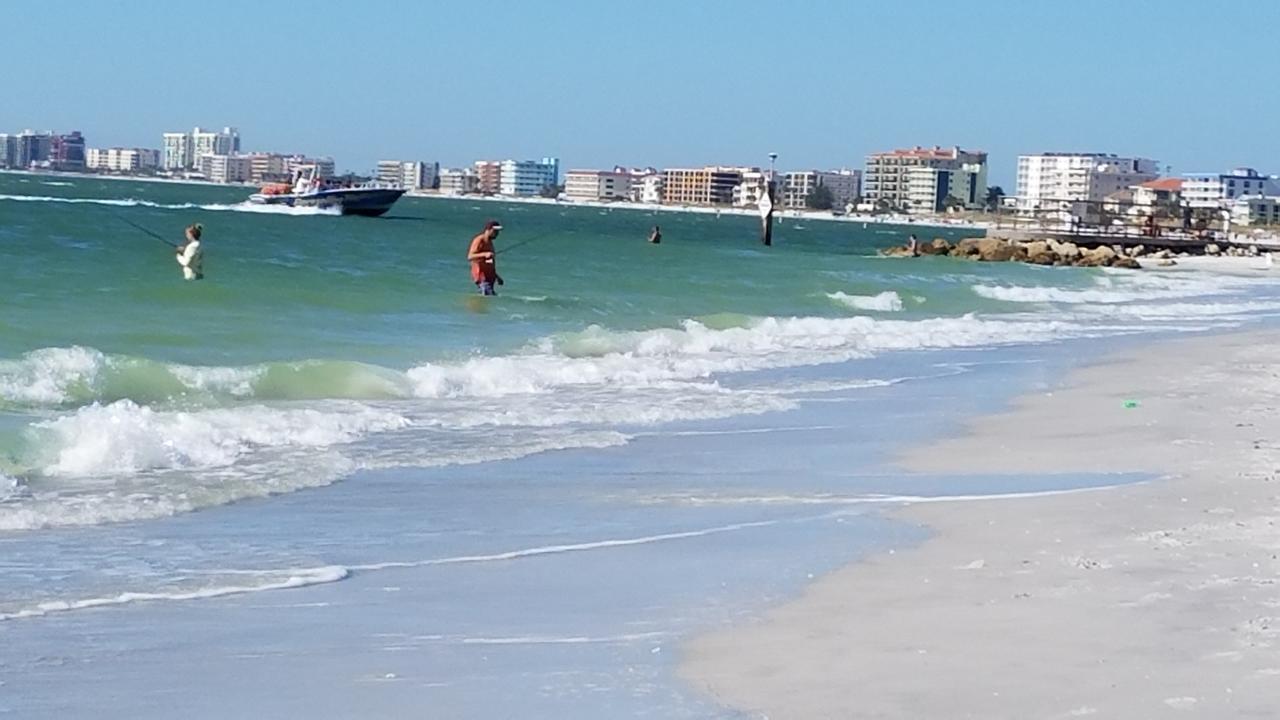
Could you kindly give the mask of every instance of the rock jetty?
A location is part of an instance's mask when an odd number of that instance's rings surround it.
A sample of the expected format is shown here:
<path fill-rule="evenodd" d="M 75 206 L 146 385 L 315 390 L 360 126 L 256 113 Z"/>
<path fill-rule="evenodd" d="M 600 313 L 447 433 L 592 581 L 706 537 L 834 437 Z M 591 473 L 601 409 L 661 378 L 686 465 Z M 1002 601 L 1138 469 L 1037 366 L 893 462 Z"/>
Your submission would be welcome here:
<path fill-rule="evenodd" d="M 1164 266 L 1176 264 L 1176 257 L 1187 257 L 1193 254 L 1244 256 L 1258 256 L 1257 247 L 1229 247 L 1225 249 L 1213 243 L 1186 249 L 1175 250 L 1168 248 L 1147 247 L 1141 244 L 1125 246 L 1119 244 L 1109 245 L 1084 246 L 1068 241 L 1054 239 L 1023 241 L 1014 241 L 997 238 L 968 238 L 953 244 L 942 238 L 936 238 L 928 243 L 919 243 L 914 250 L 909 246 L 896 246 L 879 251 L 881 255 L 891 257 L 944 256 L 986 262 L 1019 262 L 1048 266 L 1109 267 L 1136 269 L 1141 268 L 1140 258 Z"/>

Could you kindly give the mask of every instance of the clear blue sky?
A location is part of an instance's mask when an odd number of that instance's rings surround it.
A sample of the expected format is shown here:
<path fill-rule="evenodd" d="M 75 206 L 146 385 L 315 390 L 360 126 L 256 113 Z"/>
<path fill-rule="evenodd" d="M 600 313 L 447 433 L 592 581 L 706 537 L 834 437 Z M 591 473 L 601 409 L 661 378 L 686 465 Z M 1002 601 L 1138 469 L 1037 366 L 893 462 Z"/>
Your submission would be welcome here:
<path fill-rule="evenodd" d="M 843 1 L 595 0 L 399 2 L 313 0 L 75 2 L 56 0 L 30 6 L 24 23 L 7 27 L 0 57 L 5 76 L 0 129 L 84 130 L 91 146 L 160 146 L 160 132 L 197 126 L 239 126 L 245 149 L 332 154 L 342 169 L 367 170 L 380 158 L 431 159 L 455 166 L 480 158 L 561 156 L 566 167 L 628 165 L 767 164 L 767 152 L 778 151 L 780 168 L 861 166 L 867 152 L 917 144 L 958 145 L 990 151 L 992 180 L 1011 190 L 1016 154 L 1052 150 L 1095 150 L 1155 157 L 1178 173 L 1252 164 L 1265 172 L 1280 172 L 1275 118 L 1280 104 L 1270 60 L 1280 23 L 1280 2 L 1225 6 L 1196 0 L 1133 0 Z"/>

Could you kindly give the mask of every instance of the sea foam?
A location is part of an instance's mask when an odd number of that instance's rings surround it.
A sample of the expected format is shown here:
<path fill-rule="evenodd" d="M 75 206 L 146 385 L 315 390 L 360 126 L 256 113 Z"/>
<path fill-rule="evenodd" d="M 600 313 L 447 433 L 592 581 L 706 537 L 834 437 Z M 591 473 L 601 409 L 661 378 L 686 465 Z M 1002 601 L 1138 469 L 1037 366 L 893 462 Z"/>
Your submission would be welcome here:
<path fill-rule="evenodd" d="M 855 309 L 885 312 L 901 311 L 903 307 L 903 302 L 900 296 L 895 291 L 886 291 L 873 295 L 852 295 L 837 291 L 833 293 L 828 293 L 827 297 L 841 304 Z"/>
<path fill-rule="evenodd" d="M 362 407 L 344 412 L 325 411 L 314 409 L 283 409 L 258 406 L 190 412 L 162 412 L 123 399 L 110 404 L 86 406 L 69 415 L 35 423 L 26 430 L 41 473 L 53 476 L 99 476 L 162 469 L 214 468 L 229 465 L 252 449 L 275 447 L 323 447 L 351 441 L 368 433 L 403 427 L 409 422 L 399 414 Z"/>

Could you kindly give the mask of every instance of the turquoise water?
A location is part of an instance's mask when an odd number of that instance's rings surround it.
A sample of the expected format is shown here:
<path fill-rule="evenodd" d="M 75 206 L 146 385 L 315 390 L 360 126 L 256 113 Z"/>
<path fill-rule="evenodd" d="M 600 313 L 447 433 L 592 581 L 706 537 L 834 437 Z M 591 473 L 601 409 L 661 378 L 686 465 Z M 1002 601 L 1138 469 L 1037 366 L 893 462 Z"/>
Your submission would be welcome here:
<path fill-rule="evenodd" d="M 49 202 L 0 201 L 0 265 L 16 317 L 6 320 L 0 351 L 9 356 L 40 347 L 87 345 L 109 352 L 195 364 L 230 364 L 306 358 L 339 358 L 396 366 L 475 353 L 510 352 L 530 339 L 598 324 L 616 331 L 675 326 L 684 319 L 727 315 L 711 322 L 734 322 L 734 316 L 840 316 L 849 314 L 826 293 L 876 294 L 890 282 L 923 293 L 944 270 L 939 263 L 923 263 L 907 276 L 870 257 L 876 248 L 905 239 L 905 229 L 822 222 L 782 222 L 773 249 L 756 244 L 757 221 L 748 217 L 614 211 L 483 202 L 403 199 L 388 216 L 371 222 L 356 218 L 231 211 L 246 190 L 116 181 L 72 180 L 46 186 L 40 179 L 8 175 L 0 179 L 0 196 L 47 195 Z M 508 283 L 501 297 L 490 302 L 474 298 L 464 257 L 469 239 L 490 216 L 500 218 L 507 227 L 497 246 L 527 242 L 500 259 Z M 165 246 L 124 223 L 126 219 L 180 241 L 184 224 L 201 221 L 206 227 L 207 282 L 184 285 Z M 991 307 L 975 296 L 934 287 L 936 312 L 955 314 Z M 643 242 L 652 223 L 663 224 L 666 243 L 656 247 Z M 96 204 L 93 199 L 138 201 L 137 205 Z M 954 238 L 964 233 L 930 231 L 929 235 Z M 927 310 L 908 299 L 906 312 Z"/>
<path fill-rule="evenodd" d="M 0 414 L 0 532 L 144 519 L 334 482 L 360 468 L 435 466 L 513 457 L 555 448 L 623 444 L 636 426 L 768 412 L 794 404 L 774 391 L 735 392 L 721 381 L 733 373 L 872 358 L 904 350 L 980 347 L 1134 332 L 1165 326 L 1193 329 L 1237 322 L 1258 280 L 1194 273 L 1156 275 L 875 257 L 876 249 L 903 241 L 908 232 L 957 239 L 965 230 L 790 219 L 781 221 L 770 249 L 757 244 L 757 219 L 748 216 L 637 211 L 463 200 L 403 198 L 385 218 L 346 218 L 309 211 L 248 206 L 245 189 L 10 174 L 0 175 Z M 470 237 L 491 217 L 504 222 L 499 268 L 508 282 L 496 299 L 476 296 L 464 256 Z M 205 281 L 184 283 L 169 248 L 134 225 L 176 240 L 192 221 L 205 225 Z M 665 242 L 655 247 L 644 240 L 652 224 L 662 224 Z"/>
<path fill-rule="evenodd" d="M 406 717 L 430 707 L 452 717 L 730 717 L 671 682 L 668 649 L 687 633 L 787 595 L 808 578 L 881 545 L 920 537 L 875 515 L 888 497 L 1054 489 L 1115 479 L 911 477 L 879 466 L 886 446 L 939 433 L 1022 387 L 1048 387 L 1073 358 L 1114 338 L 1234 327 L 1280 313 L 1280 295 L 1267 275 L 1108 271 L 875 257 L 875 250 L 907 236 L 959 238 L 966 231 L 784 218 L 771 249 L 757 245 L 755 218 L 409 197 L 379 220 L 247 207 L 243 189 L 0 173 L 0 648 L 0 712 L 23 717 L 158 717 L 291 716 Z M 464 256 L 469 239 L 490 217 L 502 220 L 501 297 L 476 297 Z M 191 221 L 205 224 L 206 281 L 184 283 L 170 250 L 129 222 L 176 240 Z M 645 242 L 653 223 L 663 226 L 663 245 Z"/>

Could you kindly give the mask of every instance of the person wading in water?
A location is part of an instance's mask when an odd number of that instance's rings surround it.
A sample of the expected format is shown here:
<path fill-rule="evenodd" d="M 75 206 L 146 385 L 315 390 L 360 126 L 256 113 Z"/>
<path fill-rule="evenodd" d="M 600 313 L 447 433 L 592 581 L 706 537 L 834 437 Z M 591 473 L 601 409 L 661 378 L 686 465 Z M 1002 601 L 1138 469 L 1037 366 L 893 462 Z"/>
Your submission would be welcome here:
<path fill-rule="evenodd" d="M 176 260 L 181 267 L 185 280 L 203 280 L 202 262 L 203 258 L 201 245 L 202 225 L 197 223 L 187 227 L 185 231 L 185 241 L 181 244 L 176 246 Z"/>
<path fill-rule="evenodd" d="M 471 269 L 472 277 L 480 293 L 487 296 L 496 295 L 495 284 L 500 286 L 505 283 L 496 270 L 496 253 L 494 248 L 493 241 L 502 229 L 502 225 L 496 220 L 491 220 L 486 223 L 484 230 L 473 238 L 470 244 L 467 258 L 471 263 Z"/>

